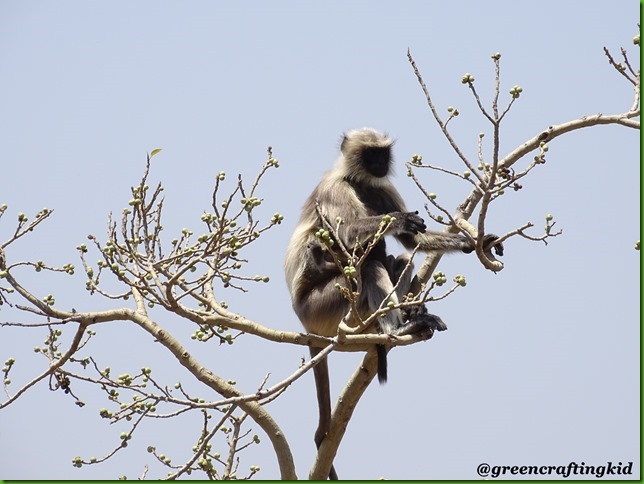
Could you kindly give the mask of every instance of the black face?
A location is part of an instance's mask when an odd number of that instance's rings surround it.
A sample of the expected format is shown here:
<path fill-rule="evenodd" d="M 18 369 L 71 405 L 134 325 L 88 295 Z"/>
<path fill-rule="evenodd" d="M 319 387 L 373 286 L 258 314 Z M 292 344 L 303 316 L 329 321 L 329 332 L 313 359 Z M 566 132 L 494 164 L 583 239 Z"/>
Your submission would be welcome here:
<path fill-rule="evenodd" d="M 390 148 L 375 148 L 365 148 L 362 153 L 362 162 L 363 166 L 367 171 L 370 174 L 376 177 L 383 177 L 387 175 L 389 171 L 390 161 Z"/>

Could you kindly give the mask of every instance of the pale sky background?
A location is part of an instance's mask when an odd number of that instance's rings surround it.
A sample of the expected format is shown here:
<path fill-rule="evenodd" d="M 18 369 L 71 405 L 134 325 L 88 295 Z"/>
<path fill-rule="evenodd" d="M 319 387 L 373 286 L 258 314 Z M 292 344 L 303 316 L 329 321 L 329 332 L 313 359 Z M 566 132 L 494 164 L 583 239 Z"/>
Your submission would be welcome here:
<path fill-rule="evenodd" d="M 49 221 L 6 253 L 10 260 L 41 259 L 51 264 L 80 263 L 75 248 L 90 233 L 104 237 L 108 212 L 121 213 L 144 169 L 146 151 L 164 148 L 154 160 L 151 181 L 165 183 L 166 241 L 185 227 L 201 232 L 200 215 L 209 207 L 214 178 L 220 171 L 254 178 L 270 144 L 281 167 L 269 173 L 261 190 L 263 214 L 283 213 L 286 221 L 260 239 L 251 252 L 248 274 L 269 274 L 272 283 L 253 286 L 249 294 L 227 296 L 231 309 L 273 328 L 300 331 L 282 276 L 283 254 L 305 198 L 337 156 L 342 131 L 369 125 L 396 137 L 397 185 L 411 208 L 423 210 L 423 199 L 405 174 L 403 163 L 419 152 L 425 161 L 459 171 L 464 169 L 436 127 L 405 54 L 409 47 L 442 114 L 452 104 L 462 113 L 450 126 L 461 147 L 475 160 L 478 132 L 492 133 L 460 78 L 470 72 L 485 103 L 491 101 L 494 73 L 490 54 L 502 52 L 502 100 L 513 85 L 522 85 L 523 93 L 503 125 L 502 155 L 549 126 L 594 113 L 624 113 L 632 104 L 631 86 L 609 66 L 601 48 L 627 48 L 636 63 L 640 50 L 631 44 L 639 19 L 638 1 L 499 1 L 155 2 L 0 1 L 0 202 L 10 205 L 0 227 L 2 241 L 12 232 L 18 211 L 32 216 L 43 207 L 56 209 Z M 639 253 L 632 248 L 639 237 L 639 132 L 625 127 L 605 126 L 577 131 L 551 142 L 546 162 L 522 182 L 524 189 L 497 200 L 488 216 L 488 230 L 501 234 L 532 220 L 537 236 L 550 212 L 565 233 L 546 246 L 515 237 L 506 243 L 505 269 L 496 276 L 480 267 L 470 255 L 445 257 L 440 268 L 450 278 L 459 273 L 467 275 L 468 287 L 429 308 L 444 319 L 450 329 L 428 342 L 391 351 L 388 385 L 371 385 L 357 408 L 335 461 L 340 478 L 477 479 L 476 465 L 567 465 L 572 461 L 595 465 L 633 461 L 634 478 L 640 473 L 640 382 Z M 112 479 L 124 474 L 133 480 L 150 464 L 149 479 L 167 475 L 145 450 L 151 444 L 178 463 L 188 459 L 199 432 L 197 414 L 175 421 L 146 421 L 127 449 L 106 464 L 75 469 L 71 464 L 73 456 L 102 456 L 118 443 L 123 424 L 111 426 L 97 414 L 108 402 L 92 388 L 75 385 L 74 390 L 88 405 L 79 409 L 67 394 L 49 392 L 45 381 L 0 415 L 0 477 L 6 479 Z M 273 384 L 295 371 L 307 349 L 245 338 L 232 347 L 190 344 L 192 326 L 160 311 L 157 316 L 212 370 L 251 393 L 269 370 Z M 119 323 L 101 327 L 92 348 L 115 375 L 148 366 L 168 386 L 179 380 L 194 388 L 187 373 L 135 326 Z M 317 416 L 312 375 L 305 376 L 268 407 L 291 443 L 299 476 L 305 479 L 314 455 L 313 435 Z M 85 295 L 85 275 L 47 277 L 28 268 L 17 275 L 37 296 L 53 292 L 61 308 L 107 309 L 111 302 Z M 15 356 L 12 390 L 42 370 L 45 361 L 31 350 L 45 339 L 45 330 L 0 329 L 0 360 Z M 462 201 L 470 189 L 437 173 L 423 171 L 423 182 L 450 209 Z M 266 438 L 264 442 L 241 455 L 243 469 L 259 464 L 259 478 L 278 478 L 277 463 Z M 333 354 L 331 364 L 335 396 L 363 355 Z M 2 306 L 0 320 L 35 321 Z"/>

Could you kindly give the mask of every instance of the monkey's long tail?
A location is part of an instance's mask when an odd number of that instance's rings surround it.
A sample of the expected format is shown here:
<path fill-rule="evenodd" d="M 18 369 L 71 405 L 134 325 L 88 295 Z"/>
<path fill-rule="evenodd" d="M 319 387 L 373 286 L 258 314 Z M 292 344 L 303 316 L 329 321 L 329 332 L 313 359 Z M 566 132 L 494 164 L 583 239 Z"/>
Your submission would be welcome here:
<path fill-rule="evenodd" d="M 387 351 L 384 345 L 377 345 L 377 370 L 378 380 L 380 384 L 385 384 L 387 381 Z"/>

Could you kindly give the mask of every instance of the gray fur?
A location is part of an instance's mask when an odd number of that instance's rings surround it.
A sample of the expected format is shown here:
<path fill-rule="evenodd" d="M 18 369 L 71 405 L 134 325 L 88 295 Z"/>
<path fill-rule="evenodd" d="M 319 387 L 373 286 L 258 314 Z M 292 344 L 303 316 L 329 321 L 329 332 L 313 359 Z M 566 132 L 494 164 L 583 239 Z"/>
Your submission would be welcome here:
<path fill-rule="evenodd" d="M 304 204 L 300 220 L 292 236 L 286 253 L 285 274 L 294 309 L 307 332 L 330 337 L 335 336 L 340 322 L 349 311 L 349 303 L 335 286 L 345 286 L 345 278 L 324 245 L 314 235 L 319 228 L 327 229 L 316 207 L 316 201 L 327 221 L 335 225 L 337 218 L 342 220 L 338 235 L 346 248 L 351 250 L 357 242 L 364 246 L 377 230 L 385 213 L 396 218 L 388 229 L 388 234 L 397 238 L 408 250 L 413 250 L 418 244 L 421 251 L 455 251 L 472 252 L 475 242 L 466 236 L 427 231 L 423 219 L 415 212 L 408 212 L 402 197 L 390 181 L 393 141 L 387 135 L 368 128 L 345 133 L 341 146 L 341 154 L 334 168 L 326 174 Z M 369 254 L 361 268 L 360 278 L 362 289 L 358 297 L 358 318 L 365 319 L 378 309 L 390 293 L 389 300 L 397 304 L 409 292 L 412 270 L 409 253 L 396 257 L 387 254 L 383 238 Z M 379 321 L 379 330 L 393 336 L 446 330 L 446 326 L 439 317 L 428 313 L 424 305 L 388 311 Z M 328 365 L 325 357 L 314 369 L 320 418 L 315 440 L 318 449 L 328 432 L 331 418 Z M 386 382 L 386 347 L 378 346 L 378 377 L 381 383 Z M 340 260 L 345 259 L 336 243 L 332 248 Z M 332 479 L 338 479 L 333 465 L 328 476 Z M 310 355 L 315 356 L 320 350 L 312 347 Z M 495 248 L 501 253 L 503 248 L 499 243 Z M 491 246 L 497 237 L 488 238 Z M 355 319 L 347 323 L 354 325 L 359 322 Z M 398 283 L 397 291 L 393 292 L 394 286 Z"/>
<path fill-rule="evenodd" d="M 341 272 L 329 259 L 320 256 L 321 245 L 314 235 L 317 230 L 325 227 L 316 209 L 316 200 L 327 220 L 334 224 L 338 216 L 343 221 L 338 233 L 345 246 L 351 248 L 357 240 L 364 244 L 377 230 L 384 214 L 395 216 L 388 233 L 394 236 L 410 251 L 420 244 L 420 251 L 473 251 L 474 243 L 470 238 L 460 235 L 427 231 L 423 220 L 416 213 L 408 211 L 400 194 L 390 181 L 392 139 L 368 127 L 345 134 L 341 146 L 341 154 L 334 168 L 326 174 L 304 204 L 300 221 L 293 234 L 287 250 L 285 266 L 286 278 L 295 312 L 308 332 L 325 336 L 335 336 L 340 321 L 349 310 L 348 303 L 335 287 L 336 283 L 345 284 Z M 361 272 L 363 293 L 360 297 L 360 317 L 365 318 L 378 308 L 397 280 L 385 266 L 385 261 L 380 258 L 365 262 Z M 386 171 L 384 176 L 376 176 L 365 169 L 363 156 L 366 150 L 381 150 L 386 156 Z M 381 330 L 394 335 L 404 322 L 399 311 L 391 311 L 381 323 Z"/>

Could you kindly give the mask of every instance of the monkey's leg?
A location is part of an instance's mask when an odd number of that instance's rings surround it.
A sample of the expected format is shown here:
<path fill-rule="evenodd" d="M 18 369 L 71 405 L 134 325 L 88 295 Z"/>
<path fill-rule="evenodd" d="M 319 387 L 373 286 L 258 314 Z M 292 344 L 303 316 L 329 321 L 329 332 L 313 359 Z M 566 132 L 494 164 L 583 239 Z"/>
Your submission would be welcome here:
<path fill-rule="evenodd" d="M 317 448 L 319 449 L 330 428 L 331 416 L 330 383 L 327 358 L 326 357 L 313 368 L 318 402 L 319 414 L 319 423 L 314 438 Z M 329 480 L 338 480 L 338 476 L 332 464 L 329 475 Z M 317 348 L 310 347 L 311 358 L 314 358 L 321 350 Z"/>
<path fill-rule="evenodd" d="M 362 291 L 360 295 L 360 305 L 367 308 L 370 314 L 377 311 L 385 299 L 396 304 L 399 302 L 398 292 L 394 290 L 394 285 L 384 264 L 376 260 L 367 260 L 362 269 Z M 404 323 L 401 311 L 397 309 L 389 311 L 379 319 L 379 323 L 382 333 L 391 334 Z"/>
<path fill-rule="evenodd" d="M 406 296 L 410 288 L 414 266 L 411 260 L 411 254 L 404 253 L 395 258 L 393 255 L 388 255 L 386 261 L 386 269 L 393 284 L 397 286 L 396 293 L 399 300 L 402 300 L 404 296 Z"/>
<path fill-rule="evenodd" d="M 307 332 L 323 336 L 332 337 L 336 335 L 339 323 L 351 308 L 346 298 L 335 288 L 336 284 L 344 285 L 344 275 L 336 275 L 311 286 L 294 299 L 294 309 Z"/>
<path fill-rule="evenodd" d="M 394 285 L 391 279 L 390 274 L 384 264 L 377 260 L 368 260 L 362 268 L 362 291 L 360 297 L 360 305 L 368 308 L 369 314 L 377 311 L 384 300 L 388 298 L 392 302 L 397 304 L 399 300 L 398 291 L 394 291 Z M 386 334 L 395 334 L 403 324 L 402 312 L 398 309 L 388 311 L 388 312 L 380 318 L 378 322 L 382 332 Z M 387 380 L 387 349 L 382 345 L 377 345 L 378 363 L 378 380 L 383 385 Z M 390 265 L 391 259 L 387 258 L 387 265 Z"/>

